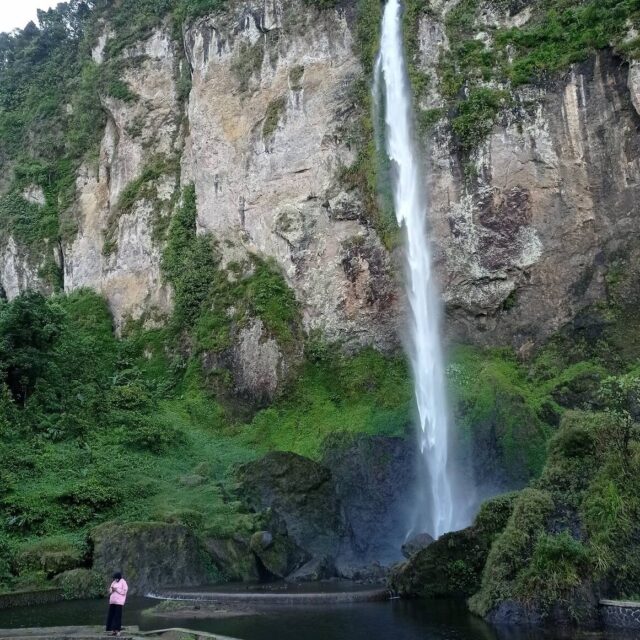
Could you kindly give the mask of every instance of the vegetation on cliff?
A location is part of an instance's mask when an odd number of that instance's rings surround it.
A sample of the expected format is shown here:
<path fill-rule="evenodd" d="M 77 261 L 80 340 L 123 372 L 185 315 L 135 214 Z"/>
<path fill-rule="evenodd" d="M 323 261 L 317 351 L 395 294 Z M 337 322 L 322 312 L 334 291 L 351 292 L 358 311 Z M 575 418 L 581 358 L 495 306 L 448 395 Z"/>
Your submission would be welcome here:
<path fill-rule="evenodd" d="M 0 449 L 3 461 L 0 488 L 0 578 L 6 586 L 27 587 L 89 562 L 88 533 L 98 522 L 150 520 L 183 523 L 200 533 L 221 536 L 253 531 L 253 516 L 244 511 L 233 491 L 233 467 L 274 447 L 320 457 L 325 436 L 341 432 L 404 433 L 409 420 L 410 388 L 403 360 L 386 358 L 371 349 L 351 358 L 318 342 L 310 344 L 308 360 L 299 378 L 282 399 L 244 424 L 221 406 L 217 389 L 204 378 L 199 351 L 184 351 L 186 335 L 171 328 L 146 332 L 134 329 L 122 340 L 115 337 L 106 303 L 94 293 L 87 291 L 46 299 L 38 294 L 26 294 L 9 303 L 0 303 L 0 360 L 4 380 L 0 408 Z M 208 341 L 218 341 L 225 329 L 210 327 Z M 261 275 L 272 297 L 273 275 Z M 262 283 L 250 280 L 259 301 Z"/>

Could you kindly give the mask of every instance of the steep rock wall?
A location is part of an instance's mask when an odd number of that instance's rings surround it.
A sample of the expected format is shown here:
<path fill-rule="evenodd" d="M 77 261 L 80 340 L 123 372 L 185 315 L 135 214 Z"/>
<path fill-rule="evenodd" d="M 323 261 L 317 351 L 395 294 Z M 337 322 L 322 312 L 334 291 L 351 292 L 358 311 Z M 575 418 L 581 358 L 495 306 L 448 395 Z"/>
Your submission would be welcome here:
<path fill-rule="evenodd" d="M 87 286 L 102 292 L 108 299 L 119 327 L 129 318 L 157 321 L 171 311 L 171 291 L 161 272 L 162 234 L 156 232 L 172 213 L 180 186 L 194 182 L 198 201 L 198 230 L 216 237 L 226 265 L 254 253 L 275 258 L 301 305 L 304 327 L 354 346 L 372 344 L 385 349 L 396 347 L 403 320 L 399 271 L 367 219 L 359 193 L 345 188 L 339 173 L 356 158 L 347 133 L 354 112 L 353 85 L 364 76 L 355 48 L 354 6 L 321 12 L 296 0 L 263 1 L 240 2 L 227 12 L 200 19 L 185 29 L 182 43 L 173 42 L 163 28 L 123 52 L 124 80 L 136 99 L 102 98 L 108 120 L 97 163 L 85 162 L 77 175 L 76 237 L 61 249 L 65 291 Z M 525 352 L 575 317 L 581 309 L 606 297 L 606 274 L 611 261 L 626 255 L 628 242 L 638 231 L 640 70 L 605 51 L 543 84 L 518 89 L 489 136 L 470 159 L 462 159 L 446 119 L 424 140 L 431 200 L 429 217 L 447 312 L 446 330 L 451 338 L 487 345 L 511 343 Z M 12 238 L 5 238 L 0 253 L 0 285 L 9 298 L 28 288 L 52 291 L 39 272 L 47 255 L 32 256 Z M 421 69 L 437 78 L 439 57 L 449 49 L 443 21 L 452 4 L 446 3 L 420 18 L 418 34 Z M 513 25 L 527 23 L 528 9 L 513 17 L 485 16 L 485 20 Z M 445 105 L 434 82 L 423 100 L 427 109 Z M 100 65 L 111 33 L 107 24 L 93 53 Z M 187 97 L 179 95 L 179 78 L 190 74 L 191 89 Z M 136 182 L 138 189 L 126 208 L 121 202 Z M 156 166 L 156 173 L 146 178 L 148 167 Z M 282 362 L 282 354 L 264 359 Z M 269 342 L 265 334 L 252 342 Z"/>
<path fill-rule="evenodd" d="M 582 308 L 606 298 L 606 272 L 613 261 L 628 254 L 630 240 L 639 230 L 640 162 L 640 118 L 634 105 L 638 100 L 638 70 L 606 50 L 542 85 L 522 88 L 513 93 L 513 103 L 470 159 L 463 159 L 455 145 L 449 126 L 441 125 L 424 140 L 427 150 L 431 204 L 430 218 L 447 309 L 447 332 L 454 338 L 478 344 L 512 344 L 525 352 L 574 318 Z M 436 75 L 438 56 L 446 54 L 448 44 L 443 25 L 444 17 L 424 16 L 420 28 L 421 68 Z M 445 103 L 434 88 L 426 98 L 426 107 L 441 107 Z M 524 14 L 516 22 L 528 20 Z"/>
<path fill-rule="evenodd" d="M 352 163 L 354 158 L 341 133 L 352 107 L 350 88 L 363 74 L 353 50 L 353 36 L 346 12 L 305 10 L 296 2 L 242 3 L 231 15 L 217 16 L 198 21 L 185 33 L 185 44 L 192 71 L 192 87 L 188 107 L 189 135 L 186 141 L 182 169 L 182 182 L 194 181 L 198 200 L 198 228 L 219 238 L 227 261 L 239 259 L 248 251 L 274 256 L 303 305 L 303 321 L 307 329 L 320 329 L 331 339 L 340 339 L 357 345 L 372 344 L 387 348 L 395 344 L 397 288 L 392 277 L 389 258 L 373 230 L 361 222 L 362 206 L 358 200 L 343 191 L 338 175 L 341 168 Z"/>

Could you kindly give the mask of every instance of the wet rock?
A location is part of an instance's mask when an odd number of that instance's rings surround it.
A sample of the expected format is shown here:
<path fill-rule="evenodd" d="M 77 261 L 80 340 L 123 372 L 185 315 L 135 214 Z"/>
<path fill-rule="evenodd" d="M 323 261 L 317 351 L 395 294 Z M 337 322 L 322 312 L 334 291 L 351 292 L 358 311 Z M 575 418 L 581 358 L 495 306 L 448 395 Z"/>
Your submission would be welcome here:
<path fill-rule="evenodd" d="M 336 574 L 341 578 L 361 583 L 374 584 L 385 584 L 389 574 L 389 567 L 383 565 L 379 562 L 361 563 L 351 561 L 347 561 L 343 559 L 339 559 L 336 563 Z"/>
<path fill-rule="evenodd" d="M 426 533 L 420 533 L 412 537 L 402 545 L 401 550 L 405 558 L 409 559 L 418 552 L 426 548 L 434 542 L 434 538 L 430 534 Z"/>
<path fill-rule="evenodd" d="M 361 436 L 346 444 L 340 443 L 328 445 L 322 462 L 330 469 L 348 528 L 348 544 L 343 547 L 341 554 L 345 561 L 366 564 L 376 560 L 387 564 L 401 559 L 400 549 L 409 526 L 410 510 L 414 496 L 413 492 L 417 484 L 415 459 L 416 449 L 411 438 L 407 439 L 377 436 L 373 437 Z"/>
<path fill-rule="evenodd" d="M 294 582 L 304 582 L 330 579 L 337 575 L 335 564 L 331 557 L 326 556 L 318 558 L 313 558 L 287 577 L 287 581 Z"/>
<path fill-rule="evenodd" d="M 262 537 L 265 532 L 258 532 L 255 545 L 253 535 L 251 549 L 257 559 L 258 574 L 261 580 L 280 579 L 285 578 L 307 563 L 311 558 L 310 554 L 299 546 L 290 538 L 284 535 L 278 535 L 266 539 Z M 262 546 L 268 541 L 268 546 Z"/>
<path fill-rule="evenodd" d="M 511 512 L 516 494 L 506 494 L 484 503 L 473 525 L 463 530 L 445 534 L 425 548 L 412 555 L 409 560 L 393 568 L 389 578 L 389 585 L 392 590 L 405 597 L 450 597 L 467 598 L 476 592 L 480 586 L 481 576 L 493 541 L 500 531 L 505 527 Z"/>

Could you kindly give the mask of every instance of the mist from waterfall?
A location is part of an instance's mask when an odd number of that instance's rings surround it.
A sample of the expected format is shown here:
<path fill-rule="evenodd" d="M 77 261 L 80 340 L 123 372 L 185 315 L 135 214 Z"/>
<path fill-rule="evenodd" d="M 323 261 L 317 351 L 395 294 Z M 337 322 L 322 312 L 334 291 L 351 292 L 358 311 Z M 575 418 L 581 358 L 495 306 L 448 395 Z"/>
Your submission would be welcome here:
<path fill-rule="evenodd" d="M 398 224 L 404 228 L 406 247 L 406 290 L 410 311 L 410 336 L 409 353 L 413 371 L 419 426 L 419 446 L 426 468 L 426 494 L 420 494 L 411 533 L 427 530 L 435 538 L 447 532 L 466 525 L 467 509 L 455 503 L 454 494 L 456 490 L 448 463 L 449 417 L 440 325 L 441 312 L 438 287 L 433 272 L 430 247 L 427 237 L 426 214 L 426 199 L 423 186 L 424 174 L 415 143 L 410 85 L 404 56 L 402 10 L 399 0 L 388 0 L 383 13 L 380 50 L 375 69 L 374 97 L 385 120 L 384 140 L 392 174 L 394 206 Z"/>

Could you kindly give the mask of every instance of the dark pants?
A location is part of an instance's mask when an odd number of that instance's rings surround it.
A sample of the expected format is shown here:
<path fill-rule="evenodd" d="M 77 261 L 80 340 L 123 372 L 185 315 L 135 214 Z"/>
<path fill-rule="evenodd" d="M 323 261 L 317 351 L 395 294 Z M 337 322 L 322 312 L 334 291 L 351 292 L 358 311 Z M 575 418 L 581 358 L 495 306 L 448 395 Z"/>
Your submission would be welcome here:
<path fill-rule="evenodd" d="M 122 617 L 123 605 L 110 604 L 109 607 L 106 628 L 107 631 L 120 631 L 122 626 Z"/>

